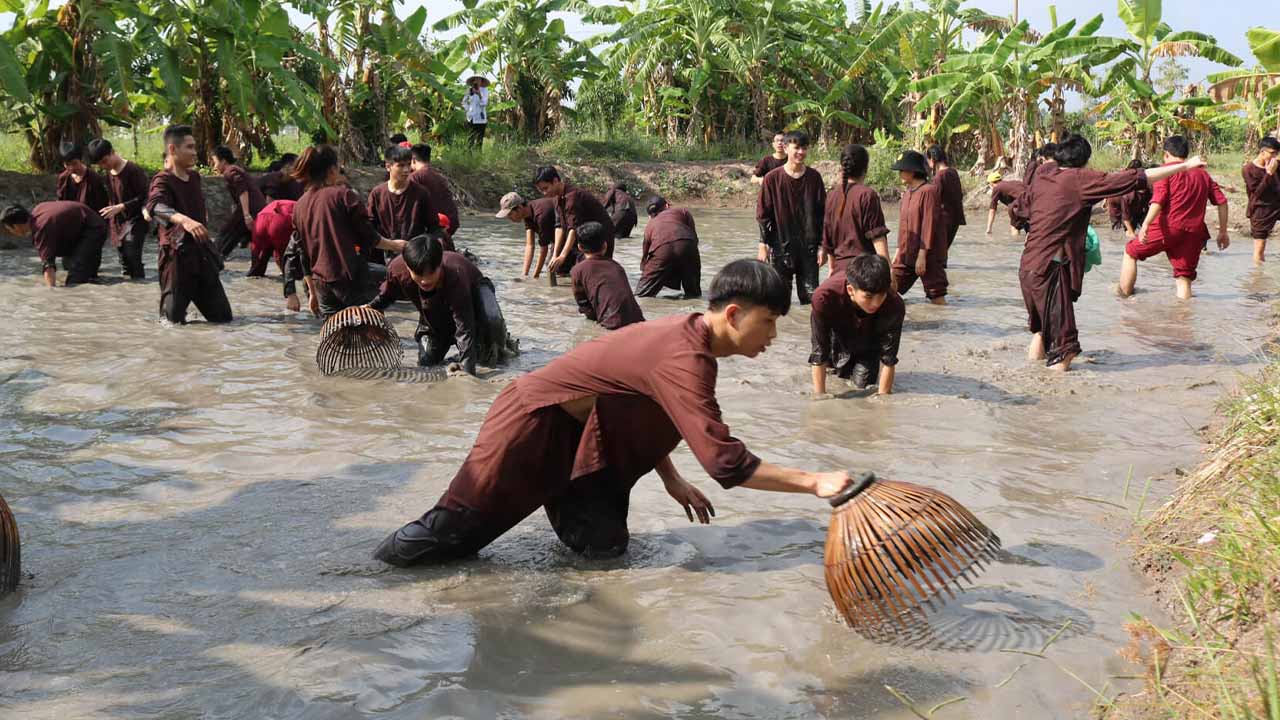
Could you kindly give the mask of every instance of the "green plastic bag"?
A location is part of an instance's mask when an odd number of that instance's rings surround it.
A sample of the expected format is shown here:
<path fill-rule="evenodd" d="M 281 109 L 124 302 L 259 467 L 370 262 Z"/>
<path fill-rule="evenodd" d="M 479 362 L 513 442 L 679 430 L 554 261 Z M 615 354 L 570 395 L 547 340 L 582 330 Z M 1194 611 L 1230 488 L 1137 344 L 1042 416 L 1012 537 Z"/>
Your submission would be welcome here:
<path fill-rule="evenodd" d="M 1085 248 L 1085 259 L 1084 272 L 1088 272 L 1096 266 L 1102 265 L 1102 257 L 1099 237 L 1091 225 L 1087 230 Z"/>

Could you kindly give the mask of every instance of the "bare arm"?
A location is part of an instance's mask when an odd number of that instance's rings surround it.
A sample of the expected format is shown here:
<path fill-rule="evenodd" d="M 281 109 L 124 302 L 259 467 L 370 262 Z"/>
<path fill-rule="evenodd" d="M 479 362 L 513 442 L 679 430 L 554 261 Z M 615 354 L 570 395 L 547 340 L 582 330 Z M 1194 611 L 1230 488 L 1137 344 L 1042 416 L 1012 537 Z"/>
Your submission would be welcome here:
<path fill-rule="evenodd" d="M 879 371 L 878 390 L 878 395 L 891 395 L 896 375 L 896 365 L 886 365 L 882 363 Z"/>
<path fill-rule="evenodd" d="M 1150 206 L 1148 212 L 1138 233 L 1137 237 L 1140 243 L 1144 243 L 1151 223 L 1158 217 L 1161 211 L 1161 206 L 1157 203 L 1153 202 Z"/>
<path fill-rule="evenodd" d="M 992 230 L 996 216 L 997 212 L 995 208 L 988 209 L 989 210 L 985 233 L 988 235 L 992 234 Z"/>
<path fill-rule="evenodd" d="M 882 236 L 873 241 L 873 246 L 877 255 L 879 255 L 889 262 L 892 262 L 889 256 L 887 236 Z"/>
<path fill-rule="evenodd" d="M 1225 250 L 1230 246 L 1229 225 L 1229 211 L 1227 203 L 1223 203 L 1217 206 L 1218 222 L 1219 226 L 1217 244 L 1220 250 Z"/>
<path fill-rule="evenodd" d="M 251 213 L 249 202 L 249 193 L 246 191 L 240 193 L 239 200 L 246 225 L 248 229 L 252 230 L 253 217 Z"/>
<path fill-rule="evenodd" d="M 1152 184 L 1156 182 L 1188 170 L 1200 167 L 1204 167 L 1207 163 L 1199 156 L 1195 156 L 1180 163 L 1176 164 L 1146 169 L 1145 172 L 1148 182 Z"/>
<path fill-rule="evenodd" d="M 763 461 L 749 479 L 742 483 L 742 487 L 766 491 L 813 494 L 819 497 L 829 497 L 838 493 L 848 485 L 850 478 L 846 471 L 828 472 L 810 472 L 776 465 Z"/>
<path fill-rule="evenodd" d="M 525 246 L 523 262 L 523 267 L 522 276 L 528 277 L 532 263 L 534 246 L 535 244 L 534 231 L 526 228 Z M 541 264 L 538 265 L 540 270 Z"/>
<path fill-rule="evenodd" d="M 56 286 L 56 268 L 51 266 L 49 267 L 45 267 L 42 274 L 45 285 L 51 288 Z"/>
<path fill-rule="evenodd" d="M 815 397 L 826 394 L 826 384 L 827 366 L 824 364 L 817 364 L 811 366 L 813 390 Z"/>
<path fill-rule="evenodd" d="M 690 483 L 683 479 L 670 460 L 670 456 L 666 456 L 656 465 L 655 470 L 662 480 L 665 488 L 670 496 L 685 509 L 686 515 L 690 522 L 694 521 L 696 512 L 697 521 L 703 524 L 709 524 L 711 519 L 715 514 L 713 506 L 703 493 Z"/>

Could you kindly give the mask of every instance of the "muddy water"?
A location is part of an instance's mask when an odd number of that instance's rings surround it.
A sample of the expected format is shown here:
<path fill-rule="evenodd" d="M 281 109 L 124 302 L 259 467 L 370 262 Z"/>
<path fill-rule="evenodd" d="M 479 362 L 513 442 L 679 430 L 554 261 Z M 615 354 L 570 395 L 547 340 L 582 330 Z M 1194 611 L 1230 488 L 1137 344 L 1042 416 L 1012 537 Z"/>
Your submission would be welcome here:
<path fill-rule="evenodd" d="M 282 311 L 277 282 L 243 279 L 243 257 L 223 274 L 238 318 L 230 327 L 163 327 L 156 322 L 157 286 L 121 284 L 52 291 L 37 287 L 37 261 L 26 251 L 0 253 L 0 302 L 12 312 L 0 329 L 0 487 L 21 521 L 28 578 L 19 594 L 0 602 L 0 715 L 9 718 L 82 717 L 165 718 L 532 717 L 914 718 L 886 684 L 912 698 L 923 711 L 955 697 L 935 718 L 1074 718 L 1086 714 L 1094 696 L 1053 662 L 1112 694 L 1134 670 L 1116 656 L 1126 612 L 1150 612 L 1122 545 L 1139 502 L 1149 509 L 1170 490 L 1170 481 L 1145 479 L 1197 460 L 1196 429 L 1208 421 L 1214 401 L 1253 368 L 1275 276 L 1249 267 L 1245 249 L 1205 258 L 1197 302 L 1177 303 L 1164 261 L 1145 263 L 1140 281 L 1149 290 L 1126 302 L 1107 294 L 1122 252 L 1117 237 L 1105 241 L 1105 265 L 1089 275 L 1079 312 L 1086 355 L 1069 377 L 1056 377 L 1021 359 L 1025 342 L 1014 241 L 967 227 L 951 260 L 952 306 L 933 308 L 911 294 L 896 395 L 884 400 L 853 396 L 815 403 L 807 398 L 808 309 L 798 308 L 782 322 L 779 341 L 759 359 L 723 362 L 719 389 L 727 420 L 756 452 L 773 461 L 811 468 L 861 468 L 937 485 L 965 503 L 1001 534 L 1008 552 L 963 599 L 936 619 L 933 639 L 908 648 L 873 645 L 845 630 L 828 608 L 820 557 L 828 513 L 812 498 L 718 489 L 682 449 L 676 464 L 709 494 L 719 511 L 713 526 L 691 526 L 654 477 L 637 485 L 632 504 L 633 549 L 619 561 L 584 561 L 562 550 L 544 518 L 536 515 L 473 560 L 442 569 L 388 571 L 367 559 L 383 535 L 428 507 L 447 484 L 502 383 L 598 333 L 575 315 L 568 289 L 516 281 L 520 248 L 511 224 L 471 217 L 461 238 L 483 257 L 524 354 L 514 367 L 487 376 L 443 381 L 324 379 L 313 368 L 317 322 Z M 755 227 L 745 211 L 698 211 L 706 268 L 753 252 Z M 694 301 L 643 300 L 648 316 L 694 310 Z M 618 256 L 635 278 L 639 239 L 623 243 Z M 1004 650 L 1036 650 L 1065 625 L 1043 660 Z M 404 336 L 413 328 L 407 305 L 393 312 Z"/>

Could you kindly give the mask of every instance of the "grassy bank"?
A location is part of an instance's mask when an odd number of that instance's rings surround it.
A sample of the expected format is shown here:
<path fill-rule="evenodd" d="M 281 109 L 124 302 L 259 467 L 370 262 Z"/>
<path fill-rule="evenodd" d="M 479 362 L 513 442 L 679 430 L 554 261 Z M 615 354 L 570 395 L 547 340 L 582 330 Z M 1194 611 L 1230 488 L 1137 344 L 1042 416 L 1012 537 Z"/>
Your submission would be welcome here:
<path fill-rule="evenodd" d="M 1177 626 L 1165 629 L 1139 617 L 1129 625 L 1132 641 L 1125 654 L 1146 666 L 1146 690 L 1120 698 L 1106 718 L 1204 718 L 1280 720 L 1280 405 L 1280 365 L 1277 361 L 1225 406 L 1225 423 L 1206 462 L 1183 482 L 1173 499 L 1153 515 L 1140 530 L 1138 561 L 1155 582 L 1154 590 Z"/>

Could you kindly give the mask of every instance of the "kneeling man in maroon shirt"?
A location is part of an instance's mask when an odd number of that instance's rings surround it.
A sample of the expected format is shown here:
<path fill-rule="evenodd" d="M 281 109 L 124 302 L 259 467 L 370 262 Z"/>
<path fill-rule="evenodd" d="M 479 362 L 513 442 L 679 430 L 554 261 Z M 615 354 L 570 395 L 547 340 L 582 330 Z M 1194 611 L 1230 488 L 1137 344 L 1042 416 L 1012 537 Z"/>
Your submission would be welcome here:
<path fill-rule="evenodd" d="M 441 563 L 473 555 L 542 506 L 560 540 L 575 551 L 599 558 L 623 554 L 628 543 L 627 517 L 630 489 L 643 476 L 655 470 L 669 493 L 692 519 L 694 512 L 706 524 L 715 511 L 706 497 L 678 473 L 668 456 L 683 439 L 706 472 L 722 486 L 832 496 L 849 483 L 847 471 L 811 472 L 771 465 L 750 452 L 723 422 L 715 394 L 719 357 L 759 355 L 775 337 L 777 319 L 788 311 L 790 289 L 774 269 L 759 261 L 741 260 L 728 264 L 712 281 L 708 311 L 634 324 L 580 345 L 541 369 L 520 377 L 499 394 L 488 412 L 469 455 L 434 508 L 385 538 L 373 557 L 397 567 Z"/>
<path fill-rule="evenodd" d="M 809 359 L 812 369 L 814 397 L 826 396 L 827 370 L 834 368 L 839 378 L 852 379 L 857 390 L 865 389 L 870 382 L 873 373 L 877 373 L 878 395 L 891 394 L 894 383 L 900 339 L 905 315 L 905 306 L 900 296 L 891 288 L 891 272 L 888 262 L 877 254 L 863 254 L 852 258 L 843 272 L 833 272 L 814 294 L 810 321 L 812 352 Z"/>
<path fill-rule="evenodd" d="M 599 223 L 589 222 L 579 226 L 575 231 L 577 248 L 584 258 L 571 269 L 573 291 L 579 312 L 610 331 L 645 319 L 632 291 L 625 270 L 614 260 L 603 257 L 607 242 L 607 235 L 604 227 Z"/>

